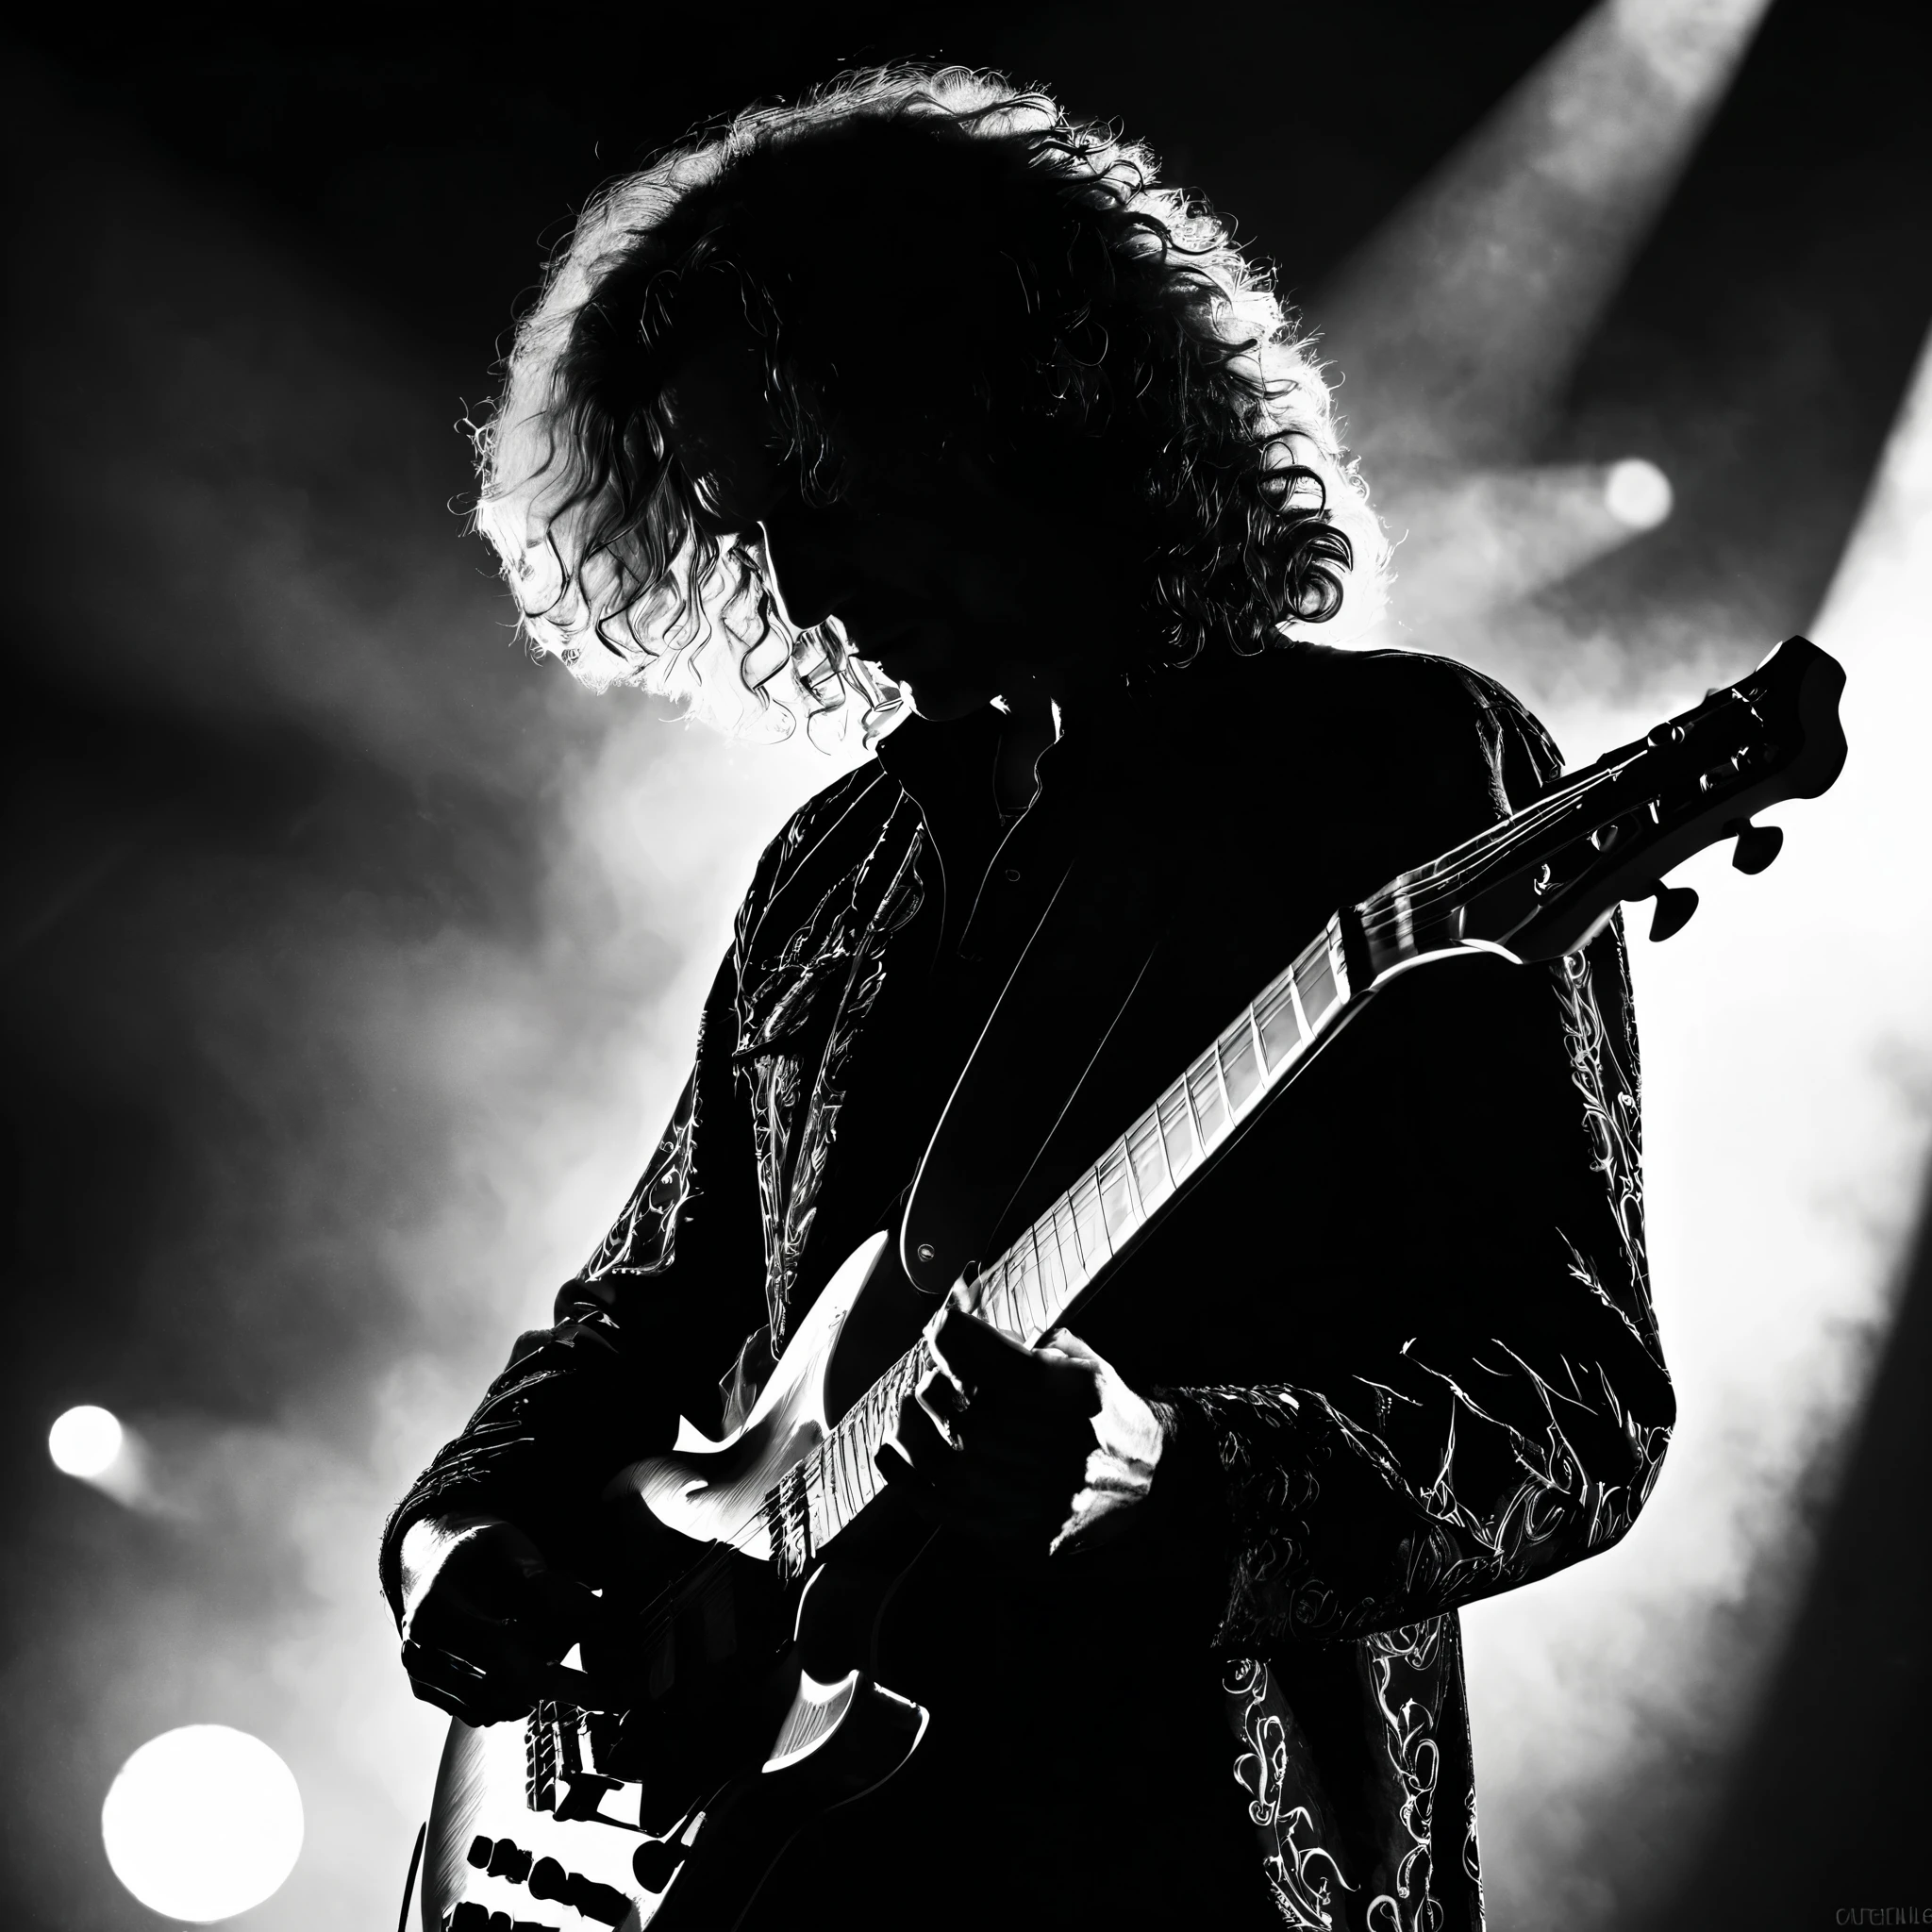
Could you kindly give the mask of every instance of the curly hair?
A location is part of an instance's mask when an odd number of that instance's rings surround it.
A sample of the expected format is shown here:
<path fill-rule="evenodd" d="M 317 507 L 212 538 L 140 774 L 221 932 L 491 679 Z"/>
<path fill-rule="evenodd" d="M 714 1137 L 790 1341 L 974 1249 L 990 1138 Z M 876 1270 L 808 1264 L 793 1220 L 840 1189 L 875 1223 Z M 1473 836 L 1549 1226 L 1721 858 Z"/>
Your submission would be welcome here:
<path fill-rule="evenodd" d="M 772 425 L 807 502 L 839 501 L 860 471 L 970 455 L 1000 488 L 1042 508 L 1077 499 L 1135 534 L 1149 662 L 1186 663 L 1210 648 L 1251 655 L 1278 635 L 1334 617 L 1347 589 L 1378 591 L 1386 551 L 1363 487 L 1343 455 L 1322 372 L 1259 267 L 1205 201 L 1159 185 L 1154 155 L 986 72 L 898 65 L 846 74 L 793 104 L 753 108 L 689 141 L 606 190 L 587 208 L 514 339 L 500 396 L 475 438 L 482 490 L 474 519 L 500 554 L 529 641 L 596 687 L 622 680 L 686 700 L 700 716 L 741 732 L 858 708 L 874 729 L 897 701 L 893 689 L 854 655 L 836 621 L 800 630 L 774 591 L 757 534 L 718 534 L 670 449 L 659 398 L 681 358 L 725 325 L 748 324 L 759 348 Z"/>

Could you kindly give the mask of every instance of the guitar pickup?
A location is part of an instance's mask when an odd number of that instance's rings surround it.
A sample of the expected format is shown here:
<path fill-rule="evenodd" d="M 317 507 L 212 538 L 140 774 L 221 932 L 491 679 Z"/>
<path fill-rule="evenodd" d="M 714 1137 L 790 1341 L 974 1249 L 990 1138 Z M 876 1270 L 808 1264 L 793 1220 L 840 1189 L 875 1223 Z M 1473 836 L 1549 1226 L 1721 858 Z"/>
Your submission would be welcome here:
<path fill-rule="evenodd" d="M 507 1838 L 493 1840 L 479 1835 L 470 1846 L 466 1858 L 471 1867 L 514 1885 L 527 1885 L 533 1898 L 565 1904 L 584 1917 L 605 1924 L 617 1925 L 629 1910 L 629 1901 L 621 1891 L 566 1869 L 554 1857 L 534 1858 L 532 1854 Z M 451 1932 L 532 1932 L 526 1924 L 471 1902 L 456 1907 L 448 1924 Z M 549 1928 L 537 1927 L 535 1932 L 549 1932 Z"/>
<path fill-rule="evenodd" d="M 444 1917 L 444 1932 L 558 1932 L 558 1929 L 543 1923 L 514 1920 L 505 1912 L 492 1913 L 485 1907 L 475 1902 L 464 1902 L 454 1906 Z"/>
<path fill-rule="evenodd" d="M 593 1822 L 634 1832 L 640 1828 L 633 1821 L 606 1814 L 601 1807 L 607 1795 L 621 1789 L 627 1779 L 606 1774 L 601 1769 L 619 1746 L 620 1721 L 612 1715 L 585 1713 L 572 1705 L 544 1701 L 538 1706 L 526 1724 L 526 1801 L 533 1811 L 548 1812 L 562 1823 Z"/>
<path fill-rule="evenodd" d="M 618 1890 L 573 1872 L 567 1872 L 555 1858 L 539 1859 L 528 1881 L 532 1897 L 564 1903 L 584 1917 L 603 1924 L 616 1926 L 630 1911 L 630 1900 Z"/>

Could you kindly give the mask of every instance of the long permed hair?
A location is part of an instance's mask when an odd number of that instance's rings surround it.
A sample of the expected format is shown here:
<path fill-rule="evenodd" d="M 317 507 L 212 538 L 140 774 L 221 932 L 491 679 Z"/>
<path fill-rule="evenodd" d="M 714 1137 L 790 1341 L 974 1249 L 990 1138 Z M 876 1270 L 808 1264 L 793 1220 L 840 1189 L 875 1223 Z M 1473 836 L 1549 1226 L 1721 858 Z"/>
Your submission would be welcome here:
<path fill-rule="evenodd" d="M 586 209 L 515 338 L 499 398 L 475 437 L 482 490 L 474 519 L 500 553 L 529 641 L 597 687 L 623 680 L 675 697 L 727 730 L 787 732 L 797 719 L 858 713 L 875 730 L 896 703 L 892 688 L 850 652 L 835 619 L 807 630 L 790 623 L 755 533 L 718 535 L 669 448 L 658 399 L 680 357 L 727 320 L 747 322 L 760 347 L 773 425 L 807 502 L 836 502 L 861 468 L 970 455 L 1002 490 L 1038 503 L 1043 519 L 1075 499 L 1128 532 L 1144 561 L 1145 667 L 1219 649 L 1243 654 L 1377 594 L 1386 550 L 1361 484 L 1341 452 L 1327 386 L 1261 270 L 1206 203 L 1158 184 L 1156 158 L 1104 127 L 1072 122 L 1050 97 L 976 71 L 893 66 L 845 75 L 791 105 L 752 108 L 606 189 Z"/>

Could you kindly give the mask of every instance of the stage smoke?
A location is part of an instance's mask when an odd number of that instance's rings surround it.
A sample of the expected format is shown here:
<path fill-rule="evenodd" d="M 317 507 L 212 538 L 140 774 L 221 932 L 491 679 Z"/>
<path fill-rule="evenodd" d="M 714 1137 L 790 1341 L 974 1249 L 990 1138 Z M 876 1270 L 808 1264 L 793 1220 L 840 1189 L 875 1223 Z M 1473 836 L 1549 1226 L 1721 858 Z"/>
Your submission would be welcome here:
<path fill-rule="evenodd" d="M 1553 584 L 1667 519 L 1671 505 L 1670 483 L 1656 466 L 1639 458 L 1608 465 L 1581 463 L 1468 472 L 1454 478 L 1412 486 L 1402 497 L 1409 524 L 1390 533 L 1398 539 L 1391 608 L 1441 643 L 1447 628 L 1472 618 L 1492 619 L 1496 611 Z"/>
<path fill-rule="evenodd" d="M 1346 374 L 1351 437 L 1385 494 L 1443 464 L 1458 467 L 1521 459 L 1690 156 L 1750 43 L 1769 0 L 1602 0 L 1334 279 L 1317 307 L 1329 352 Z"/>

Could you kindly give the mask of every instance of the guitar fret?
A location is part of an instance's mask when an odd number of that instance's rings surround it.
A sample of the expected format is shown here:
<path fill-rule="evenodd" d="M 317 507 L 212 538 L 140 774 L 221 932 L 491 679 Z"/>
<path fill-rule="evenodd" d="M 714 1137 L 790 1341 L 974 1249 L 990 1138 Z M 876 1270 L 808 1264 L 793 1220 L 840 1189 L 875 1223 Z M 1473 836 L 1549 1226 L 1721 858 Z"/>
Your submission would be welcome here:
<path fill-rule="evenodd" d="M 1037 1224 L 1031 1224 L 1024 1230 L 1018 1240 L 1031 1257 L 1030 1274 L 1038 1306 L 1041 1332 L 1044 1333 L 1058 1317 L 1061 1305 L 1055 1289 L 1055 1277 L 1049 1274 L 1048 1258 L 1040 1242 Z"/>
<path fill-rule="evenodd" d="M 875 1385 L 863 1406 L 863 1418 L 858 1434 L 859 1440 L 858 1459 L 859 1483 L 867 1501 L 874 1497 L 884 1479 L 878 1474 L 874 1459 L 893 1432 L 896 1405 L 892 1400 L 893 1379 L 888 1376 Z"/>
<path fill-rule="evenodd" d="M 838 1492 L 840 1470 L 839 1462 L 840 1432 L 835 1428 L 807 1464 L 807 1485 L 808 1497 L 816 1493 L 817 1507 L 814 1512 L 814 1541 L 822 1547 L 828 1540 L 838 1519 L 839 1504 Z"/>
<path fill-rule="evenodd" d="M 1077 1239 L 1090 1276 L 1105 1265 L 1112 1253 L 1100 1194 L 1097 1168 L 1082 1175 L 1069 1196 L 1075 1217 Z"/>
<path fill-rule="evenodd" d="M 1297 959 L 1292 969 L 1307 1017 L 1314 1029 L 1319 1029 L 1329 1013 L 1344 997 L 1345 969 L 1338 973 L 1339 936 L 1330 924 L 1332 928 Z"/>
<path fill-rule="evenodd" d="M 1017 1250 L 1009 1248 L 1002 1258 L 1003 1280 L 1008 1325 L 1017 1330 L 1023 1329 L 1030 1318 L 1029 1301 L 1031 1286 L 1026 1259 Z"/>
<path fill-rule="evenodd" d="M 1091 1274 L 1081 1251 L 1070 1195 L 1063 1193 L 1056 1199 L 1051 1209 L 1057 1243 L 1072 1294 L 1084 1287 Z"/>
<path fill-rule="evenodd" d="M 1213 1151 L 1226 1129 L 1228 1114 L 1216 1057 L 1211 1049 L 1190 1069 L 1186 1086 L 1198 1139 L 1205 1154 Z"/>
<path fill-rule="evenodd" d="M 1014 1286 L 1012 1299 L 1012 1318 L 1003 1324 L 1012 1331 L 1024 1335 L 1030 1329 L 1037 1334 L 1042 1325 L 1040 1321 L 1041 1306 L 1038 1291 L 1036 1259 L 1030 1242 L 1023 1237 L 1008 1254 L 1008 1264 Z"/>
<path fill-rule="evenodd" d="M 1159 1122 L 1162 1154 L 1167 1165 L 1170 1186 L 1176 1190 L 1191 1170 L 1199 1157 L 1185 1080 L 1167 1091 L 1156 1107 Z"/>
<path fill-rule="evenodd" d="M 1011 1310 L 1005 1293 L 1004 1262 L 1003 1257 L 982 1269 L 971 1284 L 976 1291 L 976 1313 L 995 1326 L 1011 1324 Z"/>
<path fill-rule="evenodd" d="M 1298 1029 L 1305 1043 L 1313 1042 L 1314 1029 L 1308 1019 L 1293 969 L 1291 967 L 1287 976 L 1287 986 Z"/>
<path fill-rule="evenodd" d="M 795 1473 L 799 1480 L 799 1491 L 808 1547 L 815 1549 L 822 1546 L 825 1525 L 824 1504 L 824 1474 L 816 1455 L 811 1455 L 798 1465 Z"/>
<path fill-rule="evenodd" d="M 1157 1155 L 1161 1140 L 1158 1114 L 1148 1114 L 1136 1123 L 1124 1141 L 1132 1172 L 1137 1201 L 1143 1220 L 1148 1217 L 1172 1190 L 1172 1178 L 1167 1170 L 1163 1149 Z"/>
<path fill-rule="evenodd" d="M 1018 1240 L 1030 1257 L 1029 1274 L 1038 1308 L 1039 1332 L 1044 1334 L 1059 1314 L 1061 1305 L 1055 1291 L 1054 1278 L 1048 1274 L 1048 1259 L 1038 1238 L 1038 1228 L 1036 1223 L 1024 1229 Z"/>
<path fill-rule="evenodd" d="M 1052 1213 L 1056 1241 L 1069 1285 L 1069 1299 L 1086 1286 L 1098 1270 L 1089 1266 L 1080 1248 L 1074 1208 L 1069 1195 L 1062 1195 L 1055 1202 Z"/>
<path fill-rule="evenodd" d="M 1236 1110 L 1232 1095 L 1229 1091 L 1218 1040 L 1208 1050 L 1213 1062 L 1216 1086 L 1222 1107 L 1223 1118 L 1221 1132 L 1224 1137 L 1232 1131 L 1235 1124 Z"/>
<path fill-rule="evenodd" d="M 774 1485 L 765 1495 L 759 1510 L 771 1552 L 772 1559 L 782 1574 L 786 1557 L 778 1486 Z"/>
<path fill-rule="evenodd" d="M 1028 1231 L 1035 1248 L 1049 1325 L 1062 1313 L 1072 1299 L 1055 1228 L 1053 1215 L 1051 1210 Z"/>
<path fill-rule="evenodd" d="M 858 1419 L 854 1432 L 859 1487 L 870 1495 L 875 1475 L 874 1458 L 891 1432 L 891 1417 L 890 1413 L 891 1382 L 882 1377 L 854 1412 Z"/>
<path fill-rule="evenodd" d="M 1018 1333 L 1033 1319 L 1036 1291 L 1032 1256 L 1021 1242 L 1008 1249 L 1003 1258 L 1007 1288 L 1007 1304 L 1010 1326 Z"/>
<path fill-rule="evenodd" d="M 1340 915 L 1331 915 L 1326 930 L 1327 958 L 1332 981 L 1336 988 L 1338 1003 L 1345 1003 L 1352 995 L 1352 987 Z"/>
<path fill-rule="evenodd" d="M 836 1426 L 827 1436 L 813 1460 L 817 1470 L 821 1524 L 815 1539 L 821 1547 L 841 1530 L 856 1512 L 841 1482 L 841 1457 L 843 1432 Z"/>
<path fill-rule="evenodd" d="M 858 1474 L 860 1488 L 867 1501 L 875 1496 L 884 1480 L 875 1468 L 875 1458 L 894 1431 L 897 1405 L 893 1398 L 894 1381 L 891 1375 L 881 1379 L 868 1397 L 858 1441 Z"/>
<path fill-rule="evenodd" d="M 1279 1075 L 1304 1047 L 1297 1006 L 1292 997 L 1293 976 L 1291 972 L 1273 984 L 1257 1007 L 1257 1032 L 1262 1050 L 1263 1062 L 1272 1080 Z"/>
<path fill-rule="evenodd" d="M 1110 1250 L 1115 1252 L 1133 1232 L 1137 1219 L 1132 1193 L 1131 1165 L 1120 1142 L 1104 1158 L 1098 1171 L 1101 1212 Z"/>
<path fill-rule="evenodd" d="M 774 1556 L 783 1578 L 788 1582 L 804 1574 L 812 1554 L 805 1485 L 801 1467 L 795 1466 L 783 1474 L 768 1496 L 769 1521 L 774 1541 Z"/>
<path fill-rule="evenodd" d="M 1229 1110 L 1230 1125 L 1240 1120 L 1258 1087 L 1260 1075 L 1256 1061 L 1256 1035 L 1250 1009 L 1217 1041 L 1214 1049 Z"/>
<path fill-rule="evenodd" d="M 863 1451 L 858 1430 L 841 1430 L 841 1454 L 842 1460 L 843 1487 L 851 1506 L 846 1511 L 846 1520 L 850 1520 L 863 1505 L 859 1498 L 862 1486 Z"/>

